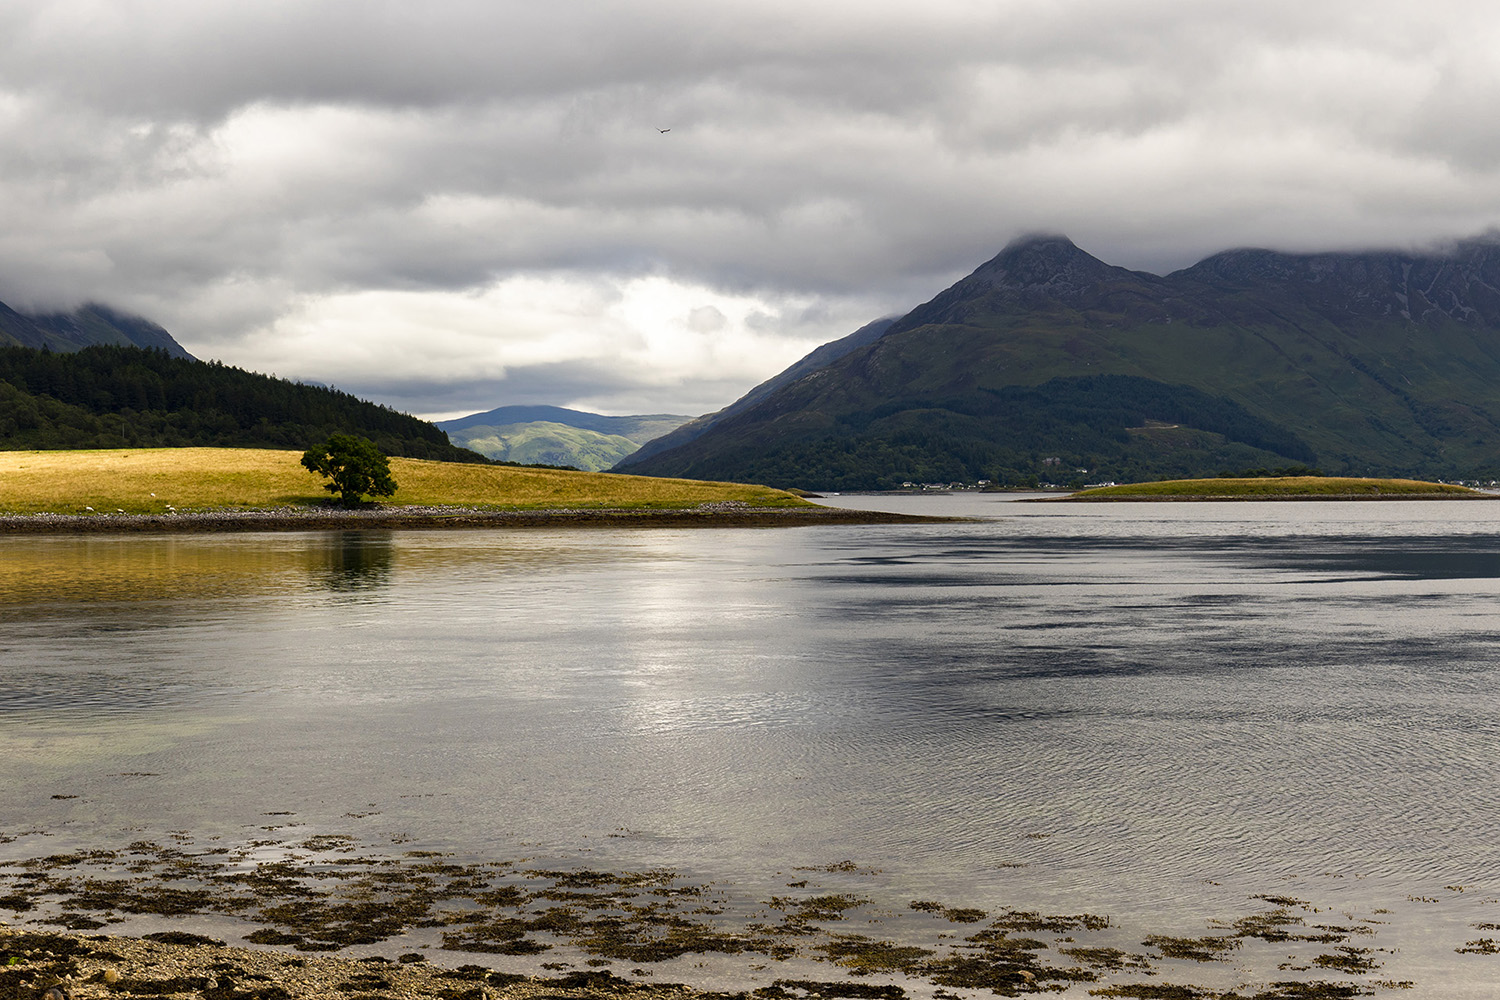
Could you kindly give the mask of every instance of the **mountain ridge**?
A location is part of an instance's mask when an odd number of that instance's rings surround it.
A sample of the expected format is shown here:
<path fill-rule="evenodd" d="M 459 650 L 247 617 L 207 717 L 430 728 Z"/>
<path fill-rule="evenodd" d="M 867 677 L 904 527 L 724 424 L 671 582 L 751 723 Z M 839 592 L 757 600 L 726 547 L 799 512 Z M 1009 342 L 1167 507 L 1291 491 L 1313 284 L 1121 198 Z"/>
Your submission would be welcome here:
<path fill-rule="evenodd" d="M 650 445 L 618 468 L 636 473 L 735 478 L 754 472 L 763 482 L 819 488 L 870 488 L 914 478 L 1025 479 L 1064 465 L 1116 478 L 1219 471 L 1240 462 L 1261 465 L 1307 460 L 1191 424 L 1195 405 L 1214 411 L 1218 427 L 1261 429 L 1246 435 L 1316 459 L 1331 471 L 1439 474 L 1469 473 L 1496 465 L 1490 451 L 1500 440 L 1500 245 L 1494 234 L 1456 244 L 1444 251 L 1294 254 L 1252 248 L 1225 251 L 1163 277 L 1116 267 L 1091 256 L 1064 237 L 1044 235 L 1018 239 L 943 292 L 897 319 L 880 336 L 732 411 L 694 440 L 652 453 Z M 1091 398 L 1085 386 L 1107 386 L 1121 399 Z M 1066 405 L 1034 392 L 1047 384 Z"/>
<path fill-rule="evenodd" d="M 656 454 L 685 444 L 701 435 L 716 424 L 745 410 L 784 386 L 820 369 L 859 348 L 873 342 L 883 336 L 896 321 L 896 317 L 886 317 L 866 324 L 847 336 L 820 346 L 778 374 L 754 387 L 738 400 L 723 409 L 690 420 L 667 434 L 643 443 L 638 450 L 625 458 L 623 462 L 639 462 Z"/>
<path fill-rule="evenodd" d="M 154 322 L 95 303 L 90 303 L 68 312 L 26 314 L 0 303 L 0 346 L 17 346 L 71 353 L 92 345 L 130 346 L 162 350 L 175 358 L 194 359 L 166 330 Z"/>
<path fill-rule="evenodd" d="M 447 431 L 460 430 L 476 426 L 493 426 L 545 421 L 603 433 L 627 436 L 652 423 L 673 421 L 684 422 L 692 418 L 685 415 L 659 414 L 612 416 L 545 404 L 500 406 L 494 409 L 448 420 L 434 421 L 435 425 Z"/>
<path fill-rule="evenodd" d="M 643 443 L 667 434 L 692 419 L 685 415 L 664 414 L 609 416 L 549 405 L 511 405 L 435 423 L 456 444 L 495 460 L 577 467 L 585 471 L 604 471 L 638 450 Z"/>

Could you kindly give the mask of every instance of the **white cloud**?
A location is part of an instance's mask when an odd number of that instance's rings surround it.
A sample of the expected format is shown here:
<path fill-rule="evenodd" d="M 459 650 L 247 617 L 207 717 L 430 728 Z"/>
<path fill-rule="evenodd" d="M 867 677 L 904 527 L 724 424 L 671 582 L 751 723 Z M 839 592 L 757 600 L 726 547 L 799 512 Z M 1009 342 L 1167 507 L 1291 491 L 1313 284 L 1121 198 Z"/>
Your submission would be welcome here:
<path fill-rule="evenodd" d="M 524 396 L 529 374 L 540 369 L 555 392 L 558 366 L 596 367 L 613 373 L 614 386 L 574 386 L 574 394 L 555 403 L 614 413 L 630 412 L 645 394 L 704 405 L 689 386 L 698 381 L 752 383 L 790 364 L 822 342 L 821 330 L 833 318 L 822 315 L 808 323 L 809 299 L 786 299 L 772 306 L 761 296 L 732 295 L 655 276 L 612 281 L 580 276 L 506 277 L 479 292 L 365 290 L 305 297 L 252 335 L 241 361 L 249 367 L 287 377 L 326 381 L 322 373 L 338 371 L 340 388 L 385 384 L 394 378 L 428 387 L 427 413 L 471 412 L 483 403 L 468 399 L 475 386 L 503 387 Z M 452 398 L 442 394 L 445 380 L 460 383 Z M 834 320 L 853 324 L 853 315 Z"/>
<path fill-rule="evenodd" d="M 546 5 L 470 0 L 417 3 L 15 0 L 0 7 L 0 300 L 25 307 L 97 298 L 163 322 L 196 354 L 338 384 L 425 412 L 527 401 L 670 410 L 719 407 L 809 347 L 929 297 L 1025 230 L 1062 231 L 1109 262 L 1161 272 L 1235 244 L 1305 249 L 1414 243 L 1475 233 L 1500 223 L 1500 130 L 1488 112 L 1500 94 L 1500 11 L 1466 0 L 1207 4 L 1185 0 L 933 0 L 929 3 L 641 0 Z"/>

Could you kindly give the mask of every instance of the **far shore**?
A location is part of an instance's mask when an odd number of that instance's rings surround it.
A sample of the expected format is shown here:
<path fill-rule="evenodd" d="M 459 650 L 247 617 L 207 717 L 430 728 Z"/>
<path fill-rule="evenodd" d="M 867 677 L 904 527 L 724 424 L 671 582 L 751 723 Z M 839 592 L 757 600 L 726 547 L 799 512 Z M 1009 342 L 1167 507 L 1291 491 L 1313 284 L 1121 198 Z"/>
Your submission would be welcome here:
<path fill-rule="evenodd" d="M 788 527 L 822 525 L 860 525 L 945 522 L 955 519 L 818 506 L 767 507 L 731 502 L 719 502 L 674 509 L 616 509 L 562 508 L 501 511 L 478 508 L 384 505 L 352 509 L 329 506 L 184 511 L 168 514 L 93 513 L 89 514 L 0 514 L 0 535 L 243 532 L 345 530 L 433 529 L 505 529 L 595 527 L 679 528 L 684 527 Z"/>
<path fill-rule="evenodd" d="M 1500 494 L 1476 492 L 1467 494 L 1443 493 L 1361 494 L 1357 493 L 1333 494 L 1207 494 L 1088 496 L 1072 494 L 1066 496 L 1029 498 L 1020 502 L 1070 502 L 1091 503 L 1160 502 L 1257 502 L 1358 501 L 1493 500 L 1500 499 Z"/>
<path fill-rule="evenodd" d="M 1306 475 L 1273 475 L 1252 477 L 1227 477 L 1169 480 L 1090 488 L 1059 500 L 1071 502 L 1180 501 L 1275 501 L 1422 500 L 1440 499 L 1495 500 L 1497 495 L 1454 484 L 1411 479 Z"/>

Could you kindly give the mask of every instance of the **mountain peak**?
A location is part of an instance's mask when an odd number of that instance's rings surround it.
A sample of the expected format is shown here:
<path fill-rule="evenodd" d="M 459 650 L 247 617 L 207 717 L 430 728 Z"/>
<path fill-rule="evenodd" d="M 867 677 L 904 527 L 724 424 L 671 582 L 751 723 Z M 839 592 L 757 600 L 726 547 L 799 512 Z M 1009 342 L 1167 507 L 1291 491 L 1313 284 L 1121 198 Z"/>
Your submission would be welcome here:
<path fill-rule="evenodd" d="M 1041 292 L 1055 298 L 1068 298 L 1105 278 L 1116 269 L 1080 249 L 1066 236 L 1054 234 L 1030 234 L 1012 241 L 994 258 L 975 271 L 973 277 L 998 288 L 1030 292 Z"/>
<path fill-rule="evenodd" d="M 1161 282 L 1158 277 L 1111 266 L 1077 247 L 1068 237 L 1055 234 L 1031 234 L 1013 240 L 996 256 L 927 303 L 916 308 L 894 324 L 886 336 L 934 323 L 966 323 L 997 308 L 1054 309 L 1060 306 L 1076 309 L 1089 308 L 1116 297 L 1122 288 Z"/>
<path fill-rule="evenodd" d="M 1010 241 L 1001 251 L 1002 255 L 1038 248 L 1071 253 L 1081 253 L 1077 246 L 1064 234 L 1038 231 L 1021 235 Z"/>
<path fill-rule="evenodd" d="M 1319 464 L 1338 474 L 1493 478 L 1500 425 L 1500 242 L 1486 238 L 1429 250 L 1295 254 L 1255 248 L 1225 251 L 1191 268 L 1159 276 L 1107 265 L 1060 236 L 1032 235 L 1015 241 L 981 267 L 897 321 L 884 335 L 759 399 L 686 443 L 660 450 L 628 468 L 634 473 L 839 489 L 886 489 L 908 482 L 1055 480 L 1060 469 L 1100 479 L 1181 478 L 1237 469 Z"/>

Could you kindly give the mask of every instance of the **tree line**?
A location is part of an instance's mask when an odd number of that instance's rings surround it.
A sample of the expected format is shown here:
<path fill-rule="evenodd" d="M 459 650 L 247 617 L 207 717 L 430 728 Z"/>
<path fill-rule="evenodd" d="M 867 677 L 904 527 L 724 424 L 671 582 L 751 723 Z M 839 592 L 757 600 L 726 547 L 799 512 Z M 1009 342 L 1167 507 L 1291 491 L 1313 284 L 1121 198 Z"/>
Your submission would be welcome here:
<path fill-rule="evenodd" d="M 486 463 L 484 456 L 452 445 L 444 432 L 426 421 L 335 389 L 253 373 L 219 363 L 172 357 L 162 350 L 100 344 L 65 354 L 23 347 L 0 347 L 0 450 L 210 446 L 300 449 L 338 433 L 354 433 L 369 439 L 385 454 L 433 460 Z"/>

